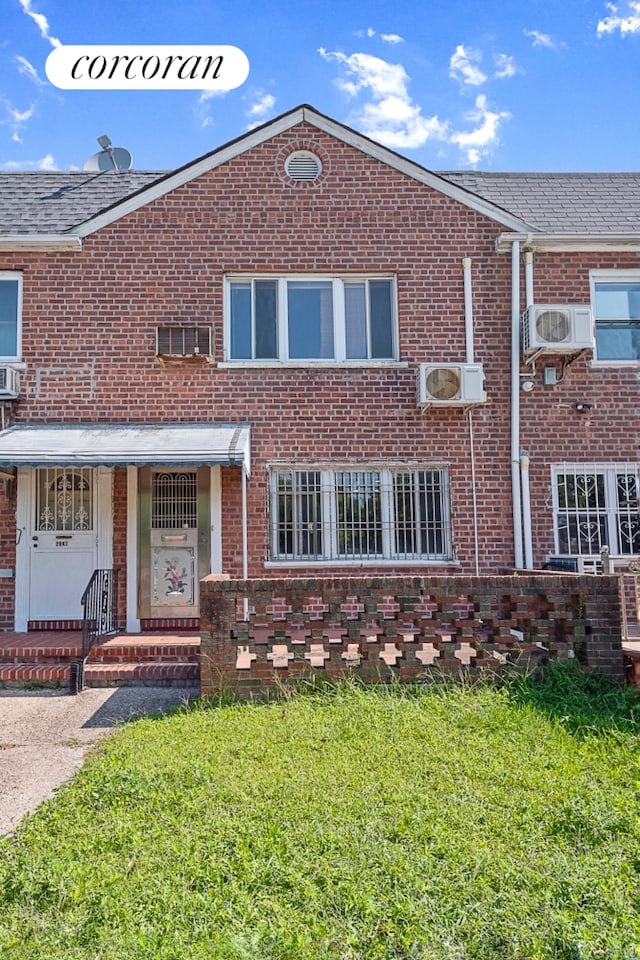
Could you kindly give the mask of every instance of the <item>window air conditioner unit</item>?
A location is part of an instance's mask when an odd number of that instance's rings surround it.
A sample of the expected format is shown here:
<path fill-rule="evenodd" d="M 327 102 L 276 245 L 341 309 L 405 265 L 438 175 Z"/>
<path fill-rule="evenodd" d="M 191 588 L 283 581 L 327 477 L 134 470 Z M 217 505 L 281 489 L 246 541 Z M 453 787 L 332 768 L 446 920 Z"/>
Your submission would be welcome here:
<path fill-rule="evenodd" d="M 571 306 L 567 305 L 537 304 L 529 307 L 522 317 L 522 344 L 524 357 L 529 356 L 535 352 L 543 351 L 548 354 L 570 354 L 593 348 L 593 327 L 590 307 L 586 305 Z"/>
<path fill-rule="evenodd" d="M 424 363 L 419 365 L 418 390 L 418 405 L 425 410 L 430 406 L 451 407 L 466 407 L 486 402 L 486 393 L 484 389 L 484 377 L 482 364 L 432 363 Z"/>
<path fill-rule="evenodd" d="M 10 366 L 0 366 L 0 400 L 13 399 L 17 399 L 19 392 L 19 372 Z"/>
<path fill-rule="evenodd" d="M 193 327 L 176 325 L 174 326 L 164 326 L 156 328 L 156 352 L 157 356 L 176 357 L 207 356 L 211 355 L 211 327 Z"/>

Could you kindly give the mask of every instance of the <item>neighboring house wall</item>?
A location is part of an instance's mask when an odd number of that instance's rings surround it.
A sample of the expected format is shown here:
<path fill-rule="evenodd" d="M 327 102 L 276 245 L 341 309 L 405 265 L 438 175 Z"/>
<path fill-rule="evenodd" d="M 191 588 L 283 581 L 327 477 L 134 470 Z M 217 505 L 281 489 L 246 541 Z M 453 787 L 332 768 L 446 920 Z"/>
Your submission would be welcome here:
<path fill-rule="evenodd" d="M 640 434 L 640 364 L 632 361 L 623 364 L 599 360 L 595 363 L 591 350 L 567 368 L 565 381 L 549 387 L 543 383 L 543 368 L 549 366 L 555 367 L 559 379 L 562 374 L 562 358 L 543 355 L 536 361 L 535 389 L 529 393 L 521 392 L 521 447 L 531 458 L 530 472 L 535 563 L 540 566 L 549 555 L 556 553 L 552 512 L 554 495 L 551 466 L 584 466 L 584 473 L 591 473 L 591 467 L 608 465 L 637 471 L 640 461 L 638 438 Z M 591 300 L 590 270 L 626 271 L 636 269 L 640 280 L 640 257 L 634 253 L 615 252 L 603 253 L 578 253 L 534 254 L 534 298 L 536 303 L 589 304 Z M 582 414 L 576 410 L 576 403 L 592 404 L 591 408 Z M 600 553 L 596 544 L 593 553 Z"/>

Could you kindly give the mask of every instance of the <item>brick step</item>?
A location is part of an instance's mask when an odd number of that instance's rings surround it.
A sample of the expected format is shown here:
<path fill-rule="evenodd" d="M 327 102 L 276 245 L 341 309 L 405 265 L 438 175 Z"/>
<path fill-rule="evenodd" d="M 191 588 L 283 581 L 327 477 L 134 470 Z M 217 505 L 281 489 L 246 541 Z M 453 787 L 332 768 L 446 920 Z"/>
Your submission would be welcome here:
<path fill-rule="evenodd" d="M 155 662 L 87 663 L 84 672 L 85 686 L 90 687 L 100 687 L 116 685 L 182 686 L 198 686 L 200 671 L 198 663 L 185 663 L 175 662 Z"/>
<path fill-rule="evenodd" d="M 22 687 L 26 684 L 34 684 L 46 686 L 65 686 L 69 685 L 71 668 L 69 663 L 44 663 L 23 662 L 19 663 L 0 663 L 0 688 Z"/>
<path fill-rule="evenodd" d="M 137 661 L 144 662 L 156 661 L 169 662 L 186 662 L 199 663 L 200 645 L 199 638 L 173 638 L 166 640 L 160 640 L 156 638 L 149 639 L 137 638 L 114 638 L 96 645 L 91 651 L 89 658 L 89 663 L 113 663 Z"/>
<path fill-rule="evenodd" d="M 40 643 L 36 640 L 30 643 L 21 642 L 11 643 L 5 643 L 0 646 L 0 664 L 28 662 L 55 663 L 64 663 L 81 654 L 81 643 L 73 644 L 66 643 L 58 645 L 47 643 Z"/>

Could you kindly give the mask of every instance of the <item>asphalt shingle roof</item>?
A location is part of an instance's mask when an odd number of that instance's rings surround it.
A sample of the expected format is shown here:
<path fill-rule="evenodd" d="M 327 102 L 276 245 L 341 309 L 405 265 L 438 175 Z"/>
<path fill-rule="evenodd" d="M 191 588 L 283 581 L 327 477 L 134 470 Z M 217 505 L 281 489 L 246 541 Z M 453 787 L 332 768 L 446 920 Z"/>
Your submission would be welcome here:
<path fill-rule="evenodd" d="M 539 231 L 553 233 L 637 234 L 640 229 L 640 173 L 492 173 L 472 171 L 444 171 L 437 175 L 511 213 Z M 167 175 L 166 171 L 130 171 L 81 172 L 0 172 L 0 234 L 60 234 L 69 230 Z"/>
<path fill-rule="evenodd" d="M 63 233 L 158 179 L 164 172 L 110 171 L 98 173 L 81 171 L 65 172 L 0 172 L 0 234 L 54 234 Z"/>
<path fill-rule="evenodd" d="M 636 233 L 640 231 L 640 173 L 493 173 L 470 171 L 449 171 L 438 173 L 445 179 L 500 206 L 543 232 L 554 233 Z"/>

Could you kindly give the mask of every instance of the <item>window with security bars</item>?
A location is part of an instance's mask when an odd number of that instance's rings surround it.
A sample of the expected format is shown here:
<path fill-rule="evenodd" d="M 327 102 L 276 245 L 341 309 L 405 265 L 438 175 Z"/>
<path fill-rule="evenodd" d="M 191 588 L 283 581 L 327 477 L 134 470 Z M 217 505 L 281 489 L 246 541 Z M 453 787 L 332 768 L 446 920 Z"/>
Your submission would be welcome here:
<path fill-rule="evenodd" d="M 612 555 L 631 555 L 640 553 L 640 486 L 638 464 L 616 465 L 564 466 L 554 468 L 554 502 L 556 549 L 558 553 L 572 556 L 599 555 L 601 548 L 607 545 Z"/>
<path fill-rule="evenodd" d="M 59 468 L 41 467 L 37 472 L 36 530 L 40 531 L 55 532 L 87 532 L 94 529 L 93 477 L 94 473 L 92 468 Z"/>
<path fill-rule="evenodd" d="M 185 529 L 197 527 L 197 478 L 196 471 L 183 471 L 179 472 L 157 472 L 153 474 L 151 504 L 151 529 Z"/>
<path fill-rule="evenodd" d="M 272 522 L 273 558 L 277 560 L 309 561 L 441 560 L 450 558 L 450 536 L 448 474 L 445 468 L 425 468 L 412 470 L 392 469 L 327 470 L 302 469 L 274 471 L 272 475 Z"/>
<path fill-rule="evenodd" d="M 211 355 L 211 331 L 209 327 L 164 326 L 156 328 L 156 352 L 158 356 L 184 356 Z"/>

